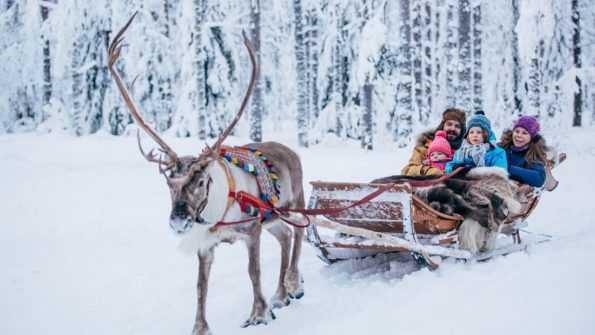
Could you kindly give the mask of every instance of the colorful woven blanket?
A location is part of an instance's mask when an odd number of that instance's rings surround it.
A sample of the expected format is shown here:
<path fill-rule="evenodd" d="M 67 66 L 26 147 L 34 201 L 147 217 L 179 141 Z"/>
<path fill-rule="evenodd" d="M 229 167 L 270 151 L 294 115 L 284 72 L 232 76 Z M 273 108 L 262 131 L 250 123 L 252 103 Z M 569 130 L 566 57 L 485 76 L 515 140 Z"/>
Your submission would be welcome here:
<path fill-rule="evenodd" d="M 241 147 L 222 147 L 220 150 L 220 155 L 229 162 L 241 168 L 245 171 L 254 175 L 257 181 L 260 193 L 260 199 L 273 205 L 278 201 L 280 193 L 280 187 L 274 166 L 261 152 L 253 148 Z M 248 213 L 255 216 L 259 214 L 257 209 L 249 209 Z"/>

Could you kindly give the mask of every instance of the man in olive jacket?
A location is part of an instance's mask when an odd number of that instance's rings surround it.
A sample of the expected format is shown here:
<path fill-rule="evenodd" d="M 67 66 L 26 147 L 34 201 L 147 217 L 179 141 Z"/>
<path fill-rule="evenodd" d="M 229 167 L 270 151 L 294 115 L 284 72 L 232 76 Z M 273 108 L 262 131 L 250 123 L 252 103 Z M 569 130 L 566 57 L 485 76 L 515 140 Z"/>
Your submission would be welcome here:
<path fill-rule="evenodd" d="M 428 165 L 424 165 L 428 149 L 434 138 L 435 132 L 439 130 L 445 131 L 449 143 L 453 154 L 460 146 L 463 139 L 462 137 L 465 132 L 466 116 L 462 110 L 451 108 L 444 111 L 441 123 L 435 130 L 430 130 L 423 133 L 418 136 L 412 155 L 407 166 L 402 169 L 401 174 L 410 176 L 431 175 L 441 175 L 443 172 Z"/>

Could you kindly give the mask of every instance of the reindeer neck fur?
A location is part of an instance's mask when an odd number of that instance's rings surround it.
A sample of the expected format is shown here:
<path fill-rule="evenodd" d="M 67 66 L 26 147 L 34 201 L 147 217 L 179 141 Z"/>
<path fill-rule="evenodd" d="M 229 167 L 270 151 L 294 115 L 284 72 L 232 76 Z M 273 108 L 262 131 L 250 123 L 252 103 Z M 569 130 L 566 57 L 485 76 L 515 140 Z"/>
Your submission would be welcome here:
<path fill-rule="evenodd" d="M 195 224 L 191 230 L 185 234 L 180 243 L 179 250 L 186 254 L 195 254 L 200 251 L 209 249 L 221 242 L 228 242 L 232 243 L 248 234 L 253 223 L 243 224 L 236 226 L 224 226 L 220 227 L 214 231 L 208 230 L 219 221 L 235 221 L 243 219 L 247 217 L 241 210 L 238 204 L 234 201 L 230 207 L 226 212 L 230 188 L 228 179 L 225 169 L 217 162 L 212 159 L 205 168 L 205 172 L 211 177 L 211 183 L 208 194 L 207 203 L 200 216 L 208 223 L 206 224 Z M 256 195 L 258 191 L 258 187 L 253 176 L 248 175 L 241 169 L 222 160 L 221 163 L 227 167 L 234 181 L 236 191 L 243 190 Z"/>
<path fill-rule="evenodd" d="M 253 195 L 258 195 L 258 187 L 255 178 L 236 166 L 231 164 L 224 160 L 219 163 L 213 160 L 209 164 L 207 168 L 207 172 L 211 177 L 212 182 L 208 194 L 208 201 L 202 213 L 202 217 L 208 222 L 214 223 L 220 221 L 230 221 L 239 220 L 247 216 L 242 212 L 238 204 L 234 201 L 226 214 L 225 211 L 227 207 L 230 186 L 226 172 L 221 164 L 225 165 L 233 179 L 235 191 L 243 190 Z"/>

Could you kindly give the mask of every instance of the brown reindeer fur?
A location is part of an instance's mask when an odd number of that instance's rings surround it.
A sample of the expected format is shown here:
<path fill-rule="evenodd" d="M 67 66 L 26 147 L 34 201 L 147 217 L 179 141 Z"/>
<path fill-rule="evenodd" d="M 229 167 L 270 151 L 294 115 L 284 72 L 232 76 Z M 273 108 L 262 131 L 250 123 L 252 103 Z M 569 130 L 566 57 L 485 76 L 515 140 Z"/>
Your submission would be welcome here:
<path fill-rule="evenodd" d="M 229 210 L 225 212 L 228 188 L 227 178 L 218 163 L 212 159 L 204 163 L 203 167 L 193 171 L 194 175 L 189 178 L 184 177 L 191 169 L 188 165 L 197 163 L 182 156 L 178 161 L 181 166 L 167 178 L 172 192 L 172 210 L 170 225 L 180 233 L 184 234 L 181 248 L 199 255 L 198 306 L 193 335 L 210 333 L 205 314 L 206 297 L 208 290 L 209 270 L 214 258 L 214 248 L 221 242 L 233 243 L 238 240 L 243 240 L 248 248 L 249 263 L 248 270 L 252 283 L 254 298 L 252 311 L 244 326 L 265 324 L 274 319 L 274 315 L 269 308 L 280 308 L 289 304 L 290 298 L 300 298 L 304 294 L 302 282 L 298 267 L 304 229 L 293 227 L 293 231 L 287 224 L 275 216 L 265 221 L 256 220 L 236 225 L 222 226 L 212 230 L 214 223 L 220 220 L 227 222 L 245 219 L 250 217 L 241 211 L 238 204 L 234 202 Z M 274 165 L 280 185 L 281 193 L 277 203 L 277 207 L 301 208 L 305 206 L 302 178 L 302 170 L 300 160 L 296 153 L 280 143 L 272 142 L 246 144 L 245 146 L 257 149 Z M 263 228 L 270 232 L 281 244 L 281 260 L 279 278 L 276 291 L 268 304 L 264 298 L 260 281 L 260 238 Z M 254 177 L 236 166 L 228 164 L 230 172 L 234 179 L 236 190 L 243 190 L 255 195 L 259 193 Z M 294 216 L 289 220 L 304 225 L 303 218 Z M 187 182 L 176 186 L 177 181 L 185 178 Z"/>

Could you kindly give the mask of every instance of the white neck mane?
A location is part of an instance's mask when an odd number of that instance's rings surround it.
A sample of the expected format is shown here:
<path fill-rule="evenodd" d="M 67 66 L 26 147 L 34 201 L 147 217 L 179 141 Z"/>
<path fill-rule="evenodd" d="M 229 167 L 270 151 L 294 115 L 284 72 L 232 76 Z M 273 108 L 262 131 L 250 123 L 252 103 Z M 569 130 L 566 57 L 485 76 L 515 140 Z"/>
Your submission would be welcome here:
<path fill-rule="evenodd" d="M 223 219 L 223 215 L 227 205 L 227 199 L 229 191 L 229 184 L 225 173 L 220 165 L 214 161 L 211 162 L 206 169 L 206 173 L 209 174 L 212 180 L 209 189 L 207 204 L 201 214 L 201 217 L 208 222 L 213 224 Z"/>
<path fill-rule="evenodd" d="M 207 203 L 200 216 L 208 223 L 206 224 L 195 224 L 191 230 L 184 236 L 180 242 L 179 250 L 186 254 L 194 254 L 202 249 L 208 249 L 220 242 L 223 239 L 237 239 L 241 234 L 233 230 L 225 229 L 219 229 L 214 232 L 209 231 L 209 227 L 222 220 L 227 222 L 239 220 L 245 218 L 247 215 L 241 212 L 240 206 L 234 201 L 223 218 L 227 205 L 229 190 L 229 183 L 225 172 L 220 164 L 215 161 L 211 161 L 205 171 L 212 179 L 207 199 Z M 258 194 L 258 187 L 254 178 L 246 178 L 245 173 L 243 170 L 223 160 L 222 162 L 228 167 L 235 184 L 235 191 L 243 190 L 253 194 Z"/>

